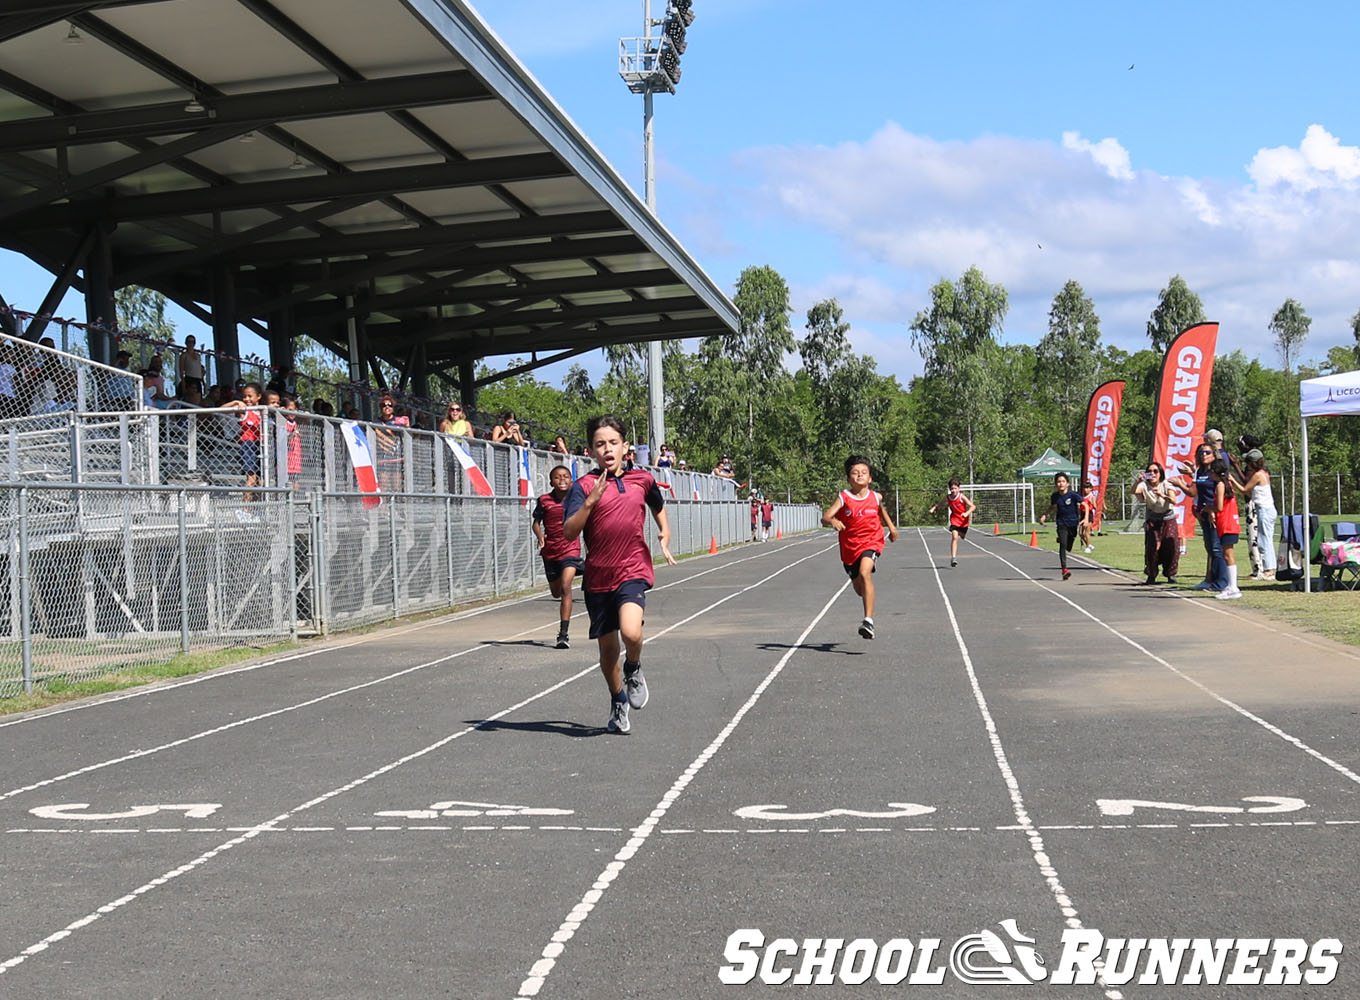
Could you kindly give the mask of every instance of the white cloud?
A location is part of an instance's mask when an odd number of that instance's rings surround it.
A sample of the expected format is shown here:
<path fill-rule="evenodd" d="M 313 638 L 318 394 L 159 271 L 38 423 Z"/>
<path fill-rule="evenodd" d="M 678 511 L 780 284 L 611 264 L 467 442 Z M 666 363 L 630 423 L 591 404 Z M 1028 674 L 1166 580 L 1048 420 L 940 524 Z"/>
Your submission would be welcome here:
<path fill-rule="evenodd" d="M 1062 147 L 1069 150 L 1089 154 L 1096 163 L 1105 169 L 1109 176 L 1117 180 L 1133 180 L 1130 155 L 1116 139 L 1107 137 L 1094 144 L 1081 137 L 1079 133 L 1074 131 L 1067 131 L 1062 134 Z"/>
<path fill-rule="evenodd" d="M 1302 191 L 1309 191 L 1321 188 L 1353 188 L 1360 177 L 1360 148 L 1352 146 L 1345 147 L 1321 125 L 1314 124 L 1309 126 L 1299 148 L 1281 147 L 1259 150 L 1248 169 L 1248 173 L 1259 187 L 1282 185 Z"/>
<path fill-rule="evenodd" d="M 1163 175 L 1131 168 L 1129 152 L 1113 137 L 1093 143 L 1070 131 L 1053 143 L 986 134 L 968 142 L 932 140 L 889 122 L 862 141 L 830 146 L 759 148 L 738 155 L 749 186 L 732 204 L 743 204 L 753 232 L 761 221 L 809 233 L 797 265 L 809 294 L 838 294 L 850 319 L 889 332 L 926 305 L 929 285 L 976 265 L 1010 293 L 1007 339 L 1033 342 L 1044 332 L 1050 301 L 1068 279 L 1078 280 L 1096 303 L 1106 340 L 1131 350 L 1146 346 L 1145 323 L 1169 277 L 1180 273 L 1203 300 L 1209 316 L 1223 323 L 1220 345 L 1274 361 L 1266 324 L 1286 297 L 1301 300 L 1315 321 L 1304 355 L 1319 358 L 1334 344 L 1352 342 L 1347 320 L 1360 305 L 1352 248 L 1360 243 L 1360 148 L 1344 145 L 1320 126 L 1310 127 L 1297 148 L 1260 150 L 1248 168 L 1250 183 Z"/>

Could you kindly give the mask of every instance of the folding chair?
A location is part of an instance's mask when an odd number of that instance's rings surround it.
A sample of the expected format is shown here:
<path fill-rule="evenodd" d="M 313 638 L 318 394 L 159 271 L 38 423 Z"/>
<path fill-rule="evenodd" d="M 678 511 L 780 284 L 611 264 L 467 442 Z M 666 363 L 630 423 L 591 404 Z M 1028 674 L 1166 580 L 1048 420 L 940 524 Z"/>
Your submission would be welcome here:
<path fill-rule="evenodd" d="M 1337 522 L 1333 529 L 1336 540 L 1323 544 L 1322 583 L 1324 589 L 1339 589 L 1354 590 L 1360 587 L 1360 539 L 1356 538 L 1355 524 L 1347 522 Z"/>
<path fill-rule="evenodd" d="M 1342 541 L 1353 540 L 1360 536 L 1360 529 L 1355 522 L 1347 522 L 1339 521 L 1332 524 L 1333 536 L 1334 540 L 1338 540 Z"/>
<path fill-rule="evenodd" d="M 1321 548 L 1322 530 L 1319 516 L 1313 513 L 1309 518 L 1311 529 L 1307 545 L 1307 557 L 1304 556 L 1303 515 L 1288 515 L 1281 518 L 1281 540 L 1283 544 L 1283 551 L 1276 574 L 1276 580 L 1288 580 L 1291 584 L 1291 590 L 1302 590 L 1304 574 L 1310 572 L 1309 566 L 1321 563 Z"/>

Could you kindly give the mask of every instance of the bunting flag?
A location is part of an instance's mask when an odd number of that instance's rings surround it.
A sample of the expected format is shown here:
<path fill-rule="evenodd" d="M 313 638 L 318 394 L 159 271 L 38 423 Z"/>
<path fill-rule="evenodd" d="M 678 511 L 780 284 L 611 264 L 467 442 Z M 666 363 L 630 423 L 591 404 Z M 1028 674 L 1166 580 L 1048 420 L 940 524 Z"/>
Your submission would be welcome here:
<path fill-rule="evenodd" d="M 1169 479 L 1182 473 L 1181 463 L 1193 463 L 1194 450 L 1206 430 L 1207 413 L 1218 329 L 1218 323 L 1205 323 L 1188 328 L 1168 346 L 1163 362 L 1160 388 L 1156 400 L 1152 459 L 1162 464 Z M 1189 495 L 1182 494 L 1177 505 L 1180 538 L 1188 538 L 1194 535 L 1195 520 L 1191 510 L 1193 489 Z"/>
<path fill-rule="evenodd" d="M 492 496 L 494 491 L 480 468 L 475 462 L 467 451 L 453 436 L 445 435 L 443 439 L 445 443 L 453 452 L 472 488 L 475 495 L 486 497 Z"/>
<path fill-rule="evenodd" d="M 1108 478 L 1109 461 L 1113 449 L 1126 382 L 1120 380 L 1105 382 L 1094 390 L 1088 402 L 1086 427 L 1084 439 L 1082 474 L 1096 496 L 1092 517 L 1092 530 L 1100 531 Z"/>
<path fill-rule="evenodd" d="M 354 470 L 357 486 L 364 497 L 362 504 L 367 510 L 381 505 L 381 499 L 370 447 L 363 430 L 353 421 L 341 421 L 341 427 L 351 464 Z"/>
<path fill-rule="evenodd" d="M 522 505 L 528 505 L 532 483 L 529 461 L 529 452 L 527 447 L 519 447 L 519 462 L 519 480 L 518 489 Z"/>

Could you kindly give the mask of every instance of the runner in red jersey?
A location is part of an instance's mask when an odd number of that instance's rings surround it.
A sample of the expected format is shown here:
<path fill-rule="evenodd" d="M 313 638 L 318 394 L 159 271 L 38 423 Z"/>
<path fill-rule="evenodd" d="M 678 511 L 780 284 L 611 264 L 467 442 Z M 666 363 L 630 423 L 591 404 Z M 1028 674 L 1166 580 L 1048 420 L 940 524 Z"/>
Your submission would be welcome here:
<path fill-rule="evenodd" d="M 644 707 L 649 697 L 641 666 L 643 615 L 646 591 L 655 582 L 651 551 L 644 533 L 646 511 L 650 510 L 656 522 L 658 547 L 668 563 L 676 564 L 669 550 L 670 533 L 663 497 L 652 475 L 641 468 L 626 469 L 627 445 L 620 420 L 611 414 L 590 419 L 586 436 L 599 468 L 581 477 L 569 490 L 564 505 L 563 537 L 570 541 L 584 534 L 587 551 L 583 590 L 590 621 L 590 637 L 598 640 L 601 669 L 611 695 L 611 713 L 606 727 L 609 732 L 628 734 L 631 729 L 629 709 Z M 620 664 L 620 637 L 625 658 Z"/>
<path fill-rule="evenodd" d="M 959 541 L 965 538 L 976 506 L 971 499 L 962 493 L 960 481 L 956 477 L 949 480 L 947 497 L 931 507 L 929 512 L 933 514 L 942 503 L 950 510 L 949 527 L 951 538 L 951 567 L 957 567 L 957 554 Z"/>
<path fill-rule="evenodd" d="M 568 542 L 563 536 L 564 502 L 572 485 L 571 473 L 567 467 L 558 465 L 548 473 L 552 491 L 539 497 L 532 515 L 532 529 L 537 541 L 552 596 L 560 600 L 560 623 L 555 645 L 557 649 L 569 649 L 569 628 L 573 605 L 572 582 L 583 566 L 579 538 Z"/>
<path fill-rule="evenodd" d="M 864 601 L 864 618 L 858 630 L 861 637 L 872 640 L 876 636 L 873 618 L 875 593 L 872 575 L 883 546 L 883 528 L 887 528 L 889 540 L 895 542 L 899 534 L 882 503 L 882 496 L 869 488 L 872 475 L 868 460 L 853 454 L 846 462 L 845 467 L 850 489 L 841 491 L 836 500 L 823 514 L 822 523 L 838 531 L 841 560 L 855 591 Z"/>

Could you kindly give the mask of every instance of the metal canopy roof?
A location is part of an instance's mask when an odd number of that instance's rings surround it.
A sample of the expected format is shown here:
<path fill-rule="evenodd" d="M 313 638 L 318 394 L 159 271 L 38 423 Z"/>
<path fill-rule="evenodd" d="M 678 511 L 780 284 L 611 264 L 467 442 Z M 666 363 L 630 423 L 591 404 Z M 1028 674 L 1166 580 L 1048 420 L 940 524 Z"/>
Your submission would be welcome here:
<path fill-rule="evenodd" d="M 264 335 L 309 335 L 343 352 L 348 321 L 358 319 L 369 352 L 409 370 L 416 362 L 434 372 L 490 355 L 558 351 L 577 353 L 607 344 L 730 333 L 738 322 L 733 305 L 463 0 L 0 0 L 0 243 L 71 279 L 96 244 L 103 247 L 111 288 L 135 283 L 157 289 L 202 317 L 245 323 Z"/>

